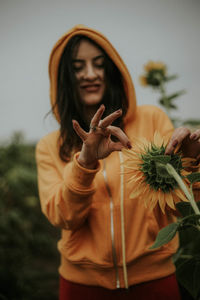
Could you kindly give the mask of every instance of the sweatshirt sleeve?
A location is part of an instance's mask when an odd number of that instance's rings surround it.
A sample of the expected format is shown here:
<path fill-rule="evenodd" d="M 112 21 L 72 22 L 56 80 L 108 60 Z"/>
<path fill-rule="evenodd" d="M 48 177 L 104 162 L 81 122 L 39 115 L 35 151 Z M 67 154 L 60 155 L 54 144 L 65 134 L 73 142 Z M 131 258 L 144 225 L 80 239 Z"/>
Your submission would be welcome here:
<path fill-rule="evenodd" d="M 80 166 L 77 161 L 78 153 L 74 155 L 72 162 L 66 163 L 63 170 L 63 175 L 56 165 L 56 158 L 58 162 L 58 158 L 51 155 L 46 141 L 42 139 L 37 145 L 36 150 L 36 157 L 38 177 L 38 183 L 39 193 L 42 211 L 53 225 L 67 229 L 72 230 L 76 229 L 82 225 L 86 219 L 90 211 L 92 201 L 92 197 L 95 192 L 94 178 L 100 167 L 99 163 L 97 169 L 93 170 L 86 169 Z"/>

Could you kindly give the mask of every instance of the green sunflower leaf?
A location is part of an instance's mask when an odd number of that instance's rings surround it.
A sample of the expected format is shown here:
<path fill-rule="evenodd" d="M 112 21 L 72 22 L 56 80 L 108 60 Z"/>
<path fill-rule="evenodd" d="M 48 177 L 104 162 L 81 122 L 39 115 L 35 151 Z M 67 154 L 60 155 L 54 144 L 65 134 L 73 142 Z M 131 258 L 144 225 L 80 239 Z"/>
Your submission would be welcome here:
<path fill-rule="evenodd" d="M 176 234 L 177 230 L 178 232 L 179 223 L 172 223 L 168 225 L 160 230 L 153 245 L 149 248 L 152 249 L 154 249 L 163 246 L 165 244 L 166 244 L 172 240 Z"/>
<path fill-rule="evenodd" d="M 187 175 L 187 177 L 190 182 L 191 184 L 192 182 L 192 184 L 196 182 L 200 182 L 200 172 L 195 172 L 197 173 L 194 173 Z"/>
<path fill-rule="evenodd" d="M 176 74 L 168 76 L 165 77 L 165 81 L 168 81 L 173 80 L 178 78 L 178 75 Z"/>

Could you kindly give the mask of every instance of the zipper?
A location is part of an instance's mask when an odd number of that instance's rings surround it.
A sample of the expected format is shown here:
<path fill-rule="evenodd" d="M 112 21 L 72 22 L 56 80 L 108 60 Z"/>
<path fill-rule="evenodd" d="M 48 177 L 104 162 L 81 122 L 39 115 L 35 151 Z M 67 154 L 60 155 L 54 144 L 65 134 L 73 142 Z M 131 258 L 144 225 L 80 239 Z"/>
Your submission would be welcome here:
<path fill-rule="evenodd" d="M 128 278 L 126 260 L 126 246 L 125 237 L 125 233 L 124 208 L 124 168 L 123 161 L 124 163 L 122 152 L 117 152 L 119 153 L 120 165 L 120 173 L 121 191 L 121 198 L 120 202 L 121 214 L 121 231 L 122 245 L 122 249 L 123 267 L 123 272 L 124 278 L 125 288 L 128 289 Z"/>
<path fill-rule="evenodd" d="M 105 158 L 103 161 L 103 174 L 107 190 L 110 200 L 110 213 L 111 229 L 110 227 L 111 232 L 112 250 L 113 262 L 115 270 L 116 280 L 116 288 L 120 288 L 119 272 L 117 264 L 117 257 L 115 244 L 114 239 L 114 213 L 113 209 L 114 205 L 113 206 L 113 201 L 110 189 L 108 185 L 108 181 L 106 171 Z"/>
<path fill-rule="evenodd" d="M 116 250 L 114 242 L 114 226 L 113 209 L 113 201 L 110 201 L 110 209 L 111 225 L 111 232 L 112 248 L 112 252 L 114 265 L 115 269 L 116 277 L 116 288 L 120 288 L 119 272 L 118 270 L 117 263 L 117 259 Z"/>

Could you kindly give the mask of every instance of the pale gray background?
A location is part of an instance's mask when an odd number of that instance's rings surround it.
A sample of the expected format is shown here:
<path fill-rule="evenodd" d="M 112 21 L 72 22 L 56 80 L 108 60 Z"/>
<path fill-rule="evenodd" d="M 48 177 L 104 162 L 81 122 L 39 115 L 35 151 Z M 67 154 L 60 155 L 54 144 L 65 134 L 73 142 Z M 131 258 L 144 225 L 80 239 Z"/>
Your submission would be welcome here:
<path fill-rule="evenodd" d="M 133 79 L 136 88 L 137 100 L 139 104 L 157 104 L 158 95 L 150 89 L 141 87 L 138 80 L 143 71 L 143 65 L 149 60 L 161 60 L 167 64 L 169 73 L 178 73 L 180 77 L 168 86 L 169 91 L 176 91 L 183 88 L 187 90 L 187 94 L 178 99 L 179 112 L 175 115 L 185 118 L 200 118 L 200 101 L 199 97 L 200 75 L 200 0 L 194 0 L 112 0 L 64 0 L 0 0 L 0 118 L 1 122 L 0 131 L 0 141 L 9 138 L 13 131 L 21 130 L 25 133 L 26 141 L 36 141 L 47 133 L 58 127 L 51 116 L 44 120 L 44 116 L 50 110 L 49 97 L 48 64 L 49 54 L 54 44 L 61 35 L 76 24 L 83 24 L 99 30 L 112 42 L 126 63 Z"/>

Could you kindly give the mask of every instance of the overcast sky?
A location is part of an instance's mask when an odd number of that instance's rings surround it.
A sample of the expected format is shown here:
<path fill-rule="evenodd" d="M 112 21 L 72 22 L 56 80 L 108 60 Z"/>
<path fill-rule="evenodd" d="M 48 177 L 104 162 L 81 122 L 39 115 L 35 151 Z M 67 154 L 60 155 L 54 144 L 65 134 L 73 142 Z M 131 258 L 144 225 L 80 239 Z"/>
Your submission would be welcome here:
<path fill-rule="evenodd" d="M 186 89 L 187 93 L 177 101 L 179 111 L 175 114 L 183 118 L 200 118 L 200 98 L 199 94 L 200 80 L 200 0 L 194 0 L 102 0 L 69 0 L 0 0 L 0 100 L 1 104 L 0 115 L 1 124 L 0 129 L 0 141 L 9 138 L 14 131 L 23 131 L 27 141 L 36 141 L 49 132 L 57 128 L 57 124 L 51 116 L 44 119 L 46 113 L 50 110 L 48 68 L 48 60 L 51 49 L 60 36 L 77 24 L 83 24 L 101 31 L 113 44 L 127 65 L 135 85 L 138 104 L 151 104 L 158 105 L 157 99 L 159 95 L 148 88 L 141 87 L 137 78 L 143 73 L 143 65 L 150 60 L 160 60 L 167 64 L 169 74 L 177 73 L 180 77 L 168 85 L 168 92 Z"/>

